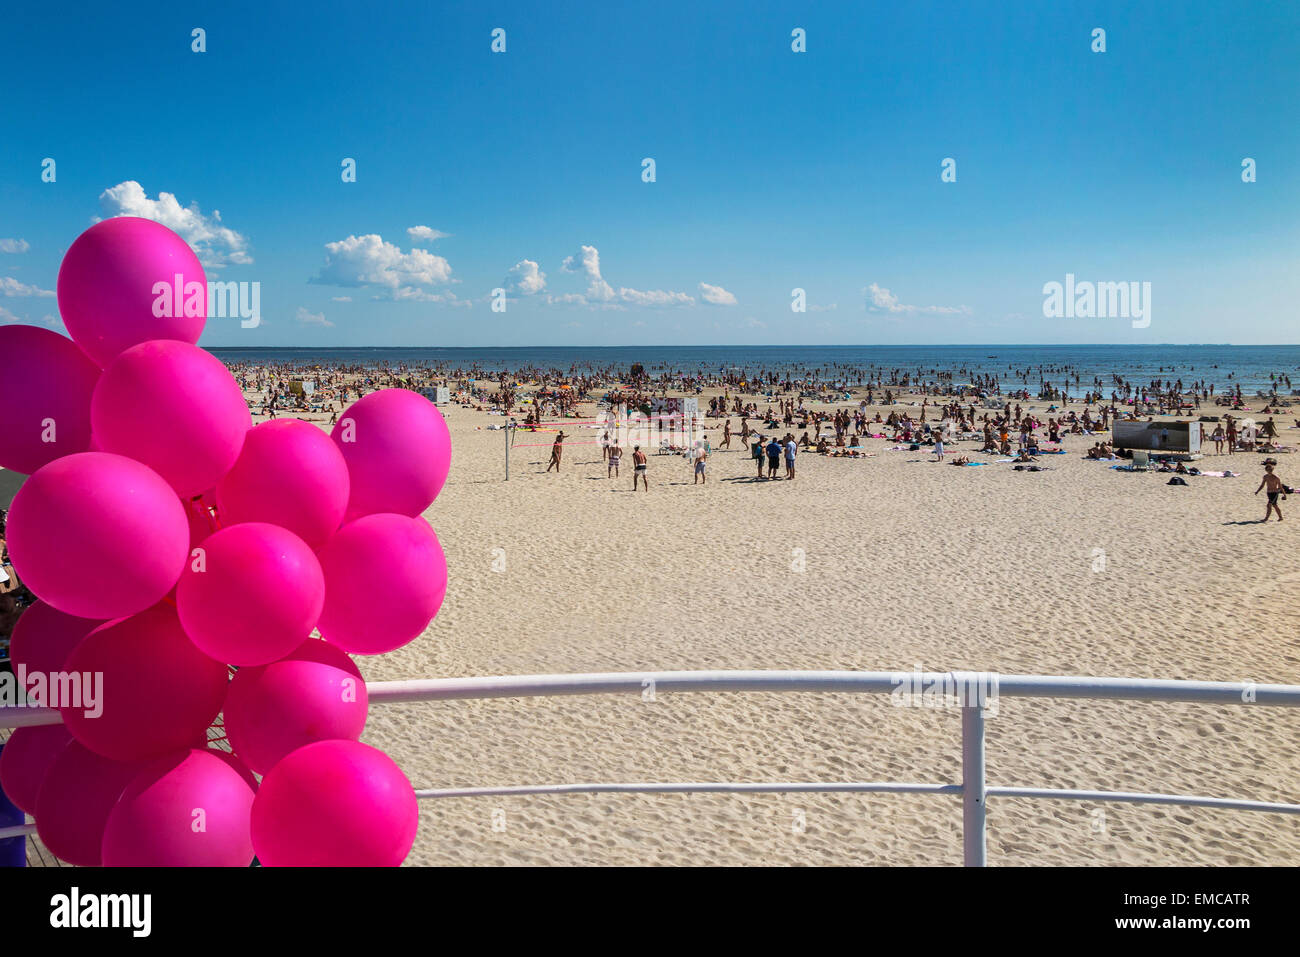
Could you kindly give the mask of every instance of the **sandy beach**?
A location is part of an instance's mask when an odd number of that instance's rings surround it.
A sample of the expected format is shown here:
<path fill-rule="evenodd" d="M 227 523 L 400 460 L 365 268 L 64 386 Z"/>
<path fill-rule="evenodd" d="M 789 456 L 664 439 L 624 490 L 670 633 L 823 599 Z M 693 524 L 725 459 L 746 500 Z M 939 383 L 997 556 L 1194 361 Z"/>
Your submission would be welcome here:
<path fill-rule="evenodd" d="M 1039 471 L 1017 471 L 1004 455 L 981 453 L 978 439 L 947 443 L 947 461 L 883 438 L 864 438 L 859 459 L 800 452 L 795 480 L 759 480 L 733 415 L 731 449 L 721 449 L 723 419 L 703 419 L 711 449 L 707 484 L 695 484 L 689 459 L 649 449 L 648 490 L 632 491 L 632 456 L 625 448 L 619 478 L 606 477 L 595 390 L 562 423 L 515 433 L 505 481 L 506 435 L 482 394 L 441 405 L 455 449 L 446 488 L 425 514 L 447 553 L 450 583 L 442 610 L 420 638 L 390 655 L 355 658 L 368 681 L 517 674 L 725 669 L 989 672 L 1300 683 L 1300 658 L 1292 639 L 1296 518 L 1263 524 L 1264 496 L 1255 496 L 1265 455 L 1209 453 L 1191 465 L 1236 476 L 1189 475 L 1179 487 L 1163 472 L 1127 473 L 1084 455 L 1105 433 L 1062 436 L 1063 454 L 1038 456 Z M 886 694 L 664 693 L 372 705 L 363 740 L 390 753 L 417 789 L 604 782 L 960 782 L 960 713 L 955 707 L 900 707 Z M 956 795 L 877 794 L 655 795 L 604 794 L 425 799 L 410 865 L 740 865 L 960 864 L 962 807 Z M 1300 730 L 1300 715 L 1283 708 L 1002 698 L 987 723 L 989 785 L 1180 793 L 1293 802 L 1300 758 L 1288 745 Z M 988 806 L 990 864 L 1300 864 L 1300 836 L 1289 817 L 1239 811 L 994 797 Z M 299 416 L 323 428 L 362 390 L 396 385 L 391 373 L 332 372 L 318 399 L 283 401 L 287 373 L 243 372 L 254 420 L 264 421 L 268 382 L 280 395 L 278 416 Z M 903 392 L 865 412 L 938 418 L 935 397 Z M 1022 411 L 1041 419 L 1084 408 L 1025 398 Z M 1288 399 L 1274 409 L 1284 448 L 1296 435 Z M 561 471 L 546 471 L 557 427 L 567 432 Z M 804 401 L 812 412 L 857 409 L 854 401 Z M 1294 456 L 1282 454 L 1277 469 L 1284 483 L 1297 479 Z M 952 468 L 956 454 L 987 465 Z M 31 863 L 49 862 L 34 840 Z"/>
<path fill-rule="evenodd" d="M 1295 683 L 1300 680 L 1289 595 L 1300 577 L 1278 561 L 1297 545 L 1294 520 L 1263 525 L 1258 455 L 1207 456 L 1200 467 L 1242 471 L 1240 478 L 1193 477 L 1181 488 L 1162 474 L 1125 474 L 1081 457 L 1094 438 L 1065 436 L 1066 455 L 1044 457 L 1051 471 L 1018 473 L 1006 462 L 973 469 L 940 465 L 926 452 L 885 452 L 891 443 L 867 439 L 865 460 L 800 455 L 797 481 L 755 481 L 747 452 L 714 451 L 707 486 L 692 486 L 690 465 L 679 456 L 649 456 L 650 492 L 632 492 L 627 457 L 620 480 L 605 478 L 597 431 L 571 427 L 562 472 L 545 474 L 551 435 L 520 433 L 506 482 L 501 419 L 454 405 L 442 407 L 455 441 L 452 471 L 444 492 L 426 514 L 447 553 L 451 582 L 442 611 L 420 640 L 388 656 L 358 660 L 368 680 L 531 673 L 689 669 L 968 670 Z M 602 781 L 959 781 L 960 716 L 955 709 L 895 708 L 888 697 L 823 694 L 682 694 L 473 701 L 373 707 L 364 739 L 392 753 L 418 788 Z M 931 795 L 579 795 L 425 800 L 411 864 L 957 864 L 961 854 L 959 800 Z M 1004 699 L 988 726 L 989 784 L 1194 793 L 1292 802 L 1300 759 L 1288 745 L 1300 730 L 1300 716 L 1285 709 L 1142 703 Z M 997 798 L 989 803 L 989 857 L 992 864 L 1294 864 L 1300 861 L 1300 837 L 1286 816 L 1215 810 Z"/>

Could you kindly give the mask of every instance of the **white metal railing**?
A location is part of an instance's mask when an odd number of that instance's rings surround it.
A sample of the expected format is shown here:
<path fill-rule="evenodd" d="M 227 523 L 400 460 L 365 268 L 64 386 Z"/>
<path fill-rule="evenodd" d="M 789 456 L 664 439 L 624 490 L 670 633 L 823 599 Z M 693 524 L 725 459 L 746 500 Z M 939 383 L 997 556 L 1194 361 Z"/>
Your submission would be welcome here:
<path fill-rule="evenodd" d="M 470 699 L 617 693 L 750 692 L 896 693 L 904 682 L 915 688 L 966 689 L 991 688 L 995 697 L 1071 698 L 1231 704 L 1249 707 L 1300 706 L 1300 685 L 1064 676 L 1006 675 L 970 672 L 726 671 L 669 671 L 664 672 L 565 674 L 431 679 L 367 683 L 371 704 Z M 1176 794 L 994 786 L 987 785 L 984 719 L 990 700 L 982 694 L 968 696 L 959 705 L 962 717 L 962 783 L 850 782 L 763 782 L 587 783 L 427 789 L 415 791 L 420 799 L 541 794 L 604 793 L 919 793 L 961 795 L 963 805 L 963 862 L 968 866 L 986 865 L 986 803 L 989 796 L 1179 805 L 1300 815 L 1300 804 Z M 59 723 L 57 710 L 0 707 L 0 728 Z M 11 829 L 27 833 L 31 825 Z"/>

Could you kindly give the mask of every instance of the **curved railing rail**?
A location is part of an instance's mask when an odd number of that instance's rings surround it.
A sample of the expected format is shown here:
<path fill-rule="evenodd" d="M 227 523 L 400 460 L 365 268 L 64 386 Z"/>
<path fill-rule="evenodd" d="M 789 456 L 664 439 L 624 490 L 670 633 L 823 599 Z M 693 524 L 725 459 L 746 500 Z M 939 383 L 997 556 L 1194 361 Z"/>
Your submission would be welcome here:
<path fill-rule="evenodd" d="M 1300 804 L 1180 794 L 989 786 L 986 779 L 984 720 L 986 712 L 1001 697 L 1068 698 L 1184 702 L 1253 707 L 1300 707 L 1300 685 L 1066 676 L 1004 675 L 978 672 L 719 671 L 668 671 L 654 672 L 566 674 L 430 679 L 368 683 L 371 704 L 471 699 L 619 693 L 764 692 L 880 693 L 931 696 L 962 710 L 962 781 L 958 783 L 854 782 L 715 782 L 581 783 L 426 789 L 415 791 L 419 799 L 546 794 L 603 793 L 922 793 L 960 795 L 963 806 L 963 860 L 968 867 L 986 865 L 986 802 L 990 796 L 1177 805 L 1300 815 Z M 37 708 L 0 708 L 0 728 L 59 723 L 58 712 Z M 0 831 L 1 837 L 29 833 L 31 824 Z"/>

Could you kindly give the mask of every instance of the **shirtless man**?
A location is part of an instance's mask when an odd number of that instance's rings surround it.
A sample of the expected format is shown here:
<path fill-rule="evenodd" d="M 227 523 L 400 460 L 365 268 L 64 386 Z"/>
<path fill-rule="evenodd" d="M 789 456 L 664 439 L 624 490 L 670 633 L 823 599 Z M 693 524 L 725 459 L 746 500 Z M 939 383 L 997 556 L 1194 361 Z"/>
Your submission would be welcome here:
<path fill-rule="evenodd" d="M 634 464 L 634 482 L 633 491 L 636 492 L 638 477 L 643 484 L 645 489 L 648 493 L 647 464 L 647 458 L 644 452 L 642 452 L 639 445 L 634 446 L 633 458 Z"/>
<path fill-rule="evenodd" d="M 702 481 L 707 485 L 706 461 L 707 463 L 708 452 L 706 447 L 701 445 L 695 449 L 694 458 L 694 484 L 698 484 Z"/>
<path fill-rule="evenodd" d="M 730 421 L 727 419 L 724 424 L 724 433 L 722 442 L 719 444 L 719 448 L 729 448 L 731 437 Z"/>
<path fill-rule="evenodd" d="M 607 478 L 612 477 L 617 478 L 619 474 L 619 467 L 622 451 L 616 441 L 611 443 L 608 449 L 607 460 L 608 464 L 607 469 Z"/>
<path fill-rule="evenodd" d="M 1273 464 L 1266 464 L 1265 469 L 1265 475 L 1255 493 L 1257 495 L 1262 490 L 1267 489 L 1267 496 L 1268 502 L 1264 522 L 1267 522 L 1271 513 L 1276 510 L 1278 521 L 1283 520 L 1278 503 L 1279 494 L 1283 499 L 1287 498 L 1285 487 L 1279 478 L 1274 473 L 1274 468 Z"/>

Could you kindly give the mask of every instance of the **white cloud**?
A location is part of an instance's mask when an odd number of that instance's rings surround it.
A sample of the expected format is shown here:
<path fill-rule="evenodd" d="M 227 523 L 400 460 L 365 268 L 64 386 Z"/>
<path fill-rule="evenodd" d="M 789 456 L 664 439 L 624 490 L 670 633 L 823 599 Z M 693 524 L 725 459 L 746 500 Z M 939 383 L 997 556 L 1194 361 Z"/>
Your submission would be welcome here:
<path fill-rule="evenodd" d="M 437 293 L 413 287 L 402 287 L 391 295 L 375 295 L 371 297 L 372 301 L 396 301 L 429 302 L 438 303 L 446 305 L 470 308 L 473 304 L 471 300 L 458 298 L 453 292 Z"/>
<path fill-rule="evenodd" d="M 25 253 L 30 250 L 30 245 L 25 239 L 4 238 L 0 238 L 0 253 L 14 254 Z"/>
<path fill-rule="evenodd" d="M 838 303 L 833 303 L 826 305 L 809 305 L 807 309 L 811 312 L 820 312 L 835 311 L 838 307 Z"/>
<path fill-rule="evenodd" d="M 660 307 L 683 305 L 694 305 L 695 299 L 686 293 L 659 290 L 643 291 L 622 287 L 617 294 L 624 301 L 634 305 Z"/>
<path fill-rule="evenodd" d="M 572 294 L 547 297 L 547 303 L 573 303 L 608 309 L 623 309 L 622 303 L 638 306 L 660 307 L 693 305 L 696 301 L 691 295 L 681 292 L 658 290 L 643 291 L 628 287 L 621 287 L 616 291 L 602 276 L 598 249 L 594 246 L 582 245 L 578 253 L 568 257 L 562 262 L 562 270 L 569 273 L 583 272 L 591 281 L 584 295 Z"/>
<path fill-rule="evenodd" d="M 16 323 L 21 324 L 32 324 L 30 319 L 16 314 L 0 305 L 0 325 Z M 60 316 L 47 314 L 40 319 L 41 324 L 57 331 L 62 329 L 62 324 Z"/>
<path fill-rule="evenodd" d="M 594 246 L 582 245 L 579 253 L 575 256 L 569 256 L 562 262 L 562 269 L 567 272 L 583 271 L 590 277 L 594 279 L 601 279 L 599 260 L 599 252 Z"/>
<path fill-rule="evenodd" d="M 537 262 L 525 259 L 519 262 L 508 271 L 505 283 L 506 291 L 521 295 L 533 295 L 544 291 L 546 287 L 546 274 L 541 271 Z"/>
<path fill-rule="evenodd" d="M 0 293 L 7 297 L 54 297 L 56 293 L 52 290 L 45 290 L 35 286 L 23 283 L 11 277 L 0 277 Z"/>
<path fill-rule="evenodd" d="M 296 314 L 296 321 L 302 324 L 309 325 L 319 325 L 325 327 L 333 327 L 334 323 L 326 319 L 323 313 L 312 313 L 304 307 L 299 307 Z"/>
<path fill-rule="evenodd" d="M 958 307 L 940 306 L 920 306 L 901 303 L 896 295 L 874 282 L 863 291 L 867 298 L 867 310 L 874 312 L 887 312 L 893 314 L 966 314 L 970 312 L 969 307 L 963 305 Z"/>
<path fill-rule="evenodd" d="M 353 301 L 351 296 L 338 296 L 336 297 L 331 297 L 331 301 L 338 302 L 351 302 Z"/>
<path fill-rule="evenodd" d="M 205 268 L 218 269 L 231 264 L 249 264 L 253 262 L 248 250 L 248 241 L 244 236 L 222 224 L 219 210 L 213 210 L 211 216 L 204 216 L 196 201 L 187 208 L 181 207 L 174 194 L 160 191 L 157 200 L 149 199 L 140 183 L 135 181 L 125 181 L 101 193 L 99 198 L 102 209 L 107 217 L 127 215 L 154 220 L 173 230 L 189 244 Z"/>
<path fill-rule="evenodd" d="M 737 305 L 737 300 L 735 296 L 724 288 L 701 282 L 699 286 L 701 297 L 705 302 L 715 305 L 726 306 Z"/>
<path fill-rule="evenodd" d="M 326 261 L 317 275 L 308 281 L 313 283 L 350 287 L 380 287 L 387 290 L 387 295 L 378 295 L 375 299 L 444 301 L 439 297 L 421 288 L 451 282 L 451 267 L 446 259 L 421 249 L 413 249 L 405 253 L 396 245 L 384 241 L 377 233 L 360 236 L 351 235 L 342 240 L 326 244 Z"/>
<path fill-rule="evenodd" d="M 410 227 L 406 230 L 408 237 L 413 241 L 434 241 L 438 239 L 450 237 L 450 234 L 432 228 L 428 226 L 421 225 Z"/>

